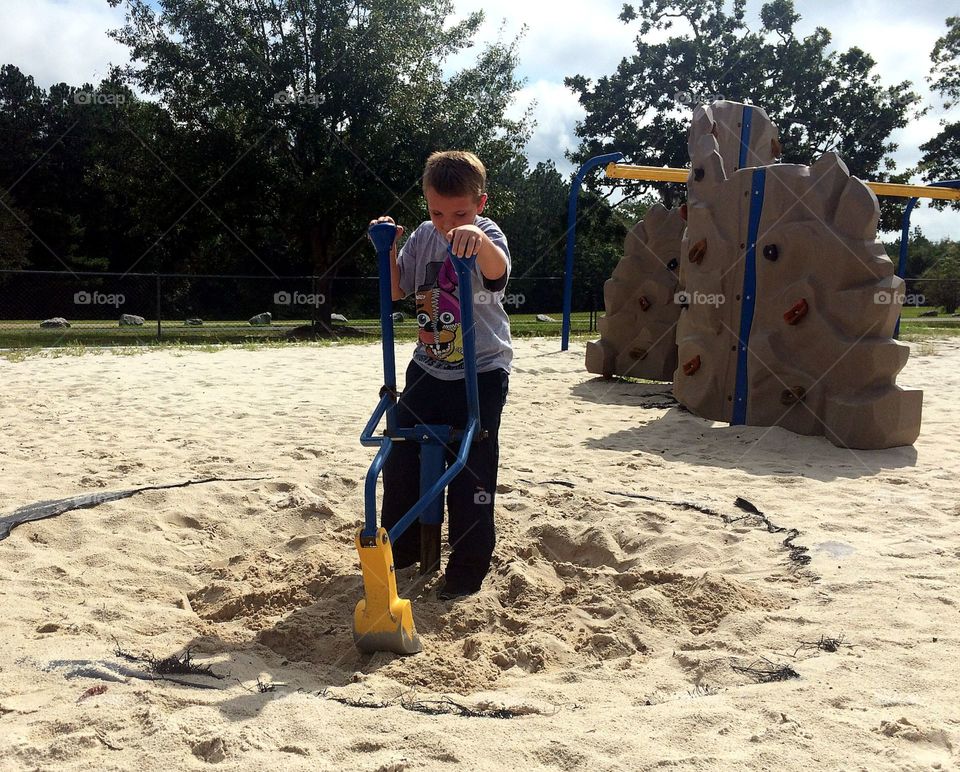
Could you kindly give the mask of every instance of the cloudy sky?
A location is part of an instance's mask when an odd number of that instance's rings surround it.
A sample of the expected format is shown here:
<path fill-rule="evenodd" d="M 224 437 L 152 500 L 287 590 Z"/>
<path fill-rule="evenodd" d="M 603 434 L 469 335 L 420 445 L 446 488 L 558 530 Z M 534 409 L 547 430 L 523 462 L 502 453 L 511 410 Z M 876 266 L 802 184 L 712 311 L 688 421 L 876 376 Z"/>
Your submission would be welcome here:
<path fill-rule="evenodd" d="M 583 115 L 574 97 L 563 86 L 563 78 L 574 73 L 594 77 L 611 73 L 623 57 L 634 51 L 635 26 L 624 25 L 616 19 L 623 0 L 522 0 L 455 0 L 457 10 L 464 13 L 482 7 L 487 19 L 480 38 L 495 39 L 501 26 L 509 40 L 526 24 L 527 31 L 520 45 L 521 75 L 527 81 L 516 106 L 518 112 L 534 101 L 538 125 L 527 151 L 532 162 L 552 158 L 562 170 L 570 170 L 563 153 L 575 144 L 575 122 Z M 105 0 L 0 0 L 0 63 L 14 63 L 45 87 L 60 80 L 75 84 L 99 79 L 110 64 L 127 62 L 127 50 L 107 38 L 106 30 L 122 23 L 122 9 L 111 9 Z M 921 94 L 927 95 L 925 79 L 929 69 L 929 53 L 936 39 L 944 33 L 949 4 L 930 0 L 913 0 L 905 14 L 903 2 L 891 0 L 804 0 L 794 3 L 803 17 L 799 27 L 804 34 L 821 25 L 829 28 L 839 49 L 857 45 L 873 55 L 884 83 L 910 79 Z M 938 132 L 938 122 L 946 115 L 936 99 L 937 108 L 893 136 L 901 147 L 895 157 L 899 169 L 913 165 L 919 157 L 918 146 Z M 919 208 L 912 219 L 931 237 L 960 238 L 960 214 Z M 751 22 L 758 24 L 760 0 L 747 0 Z M 960 119 L 955 107 L 950 119 Z"/>

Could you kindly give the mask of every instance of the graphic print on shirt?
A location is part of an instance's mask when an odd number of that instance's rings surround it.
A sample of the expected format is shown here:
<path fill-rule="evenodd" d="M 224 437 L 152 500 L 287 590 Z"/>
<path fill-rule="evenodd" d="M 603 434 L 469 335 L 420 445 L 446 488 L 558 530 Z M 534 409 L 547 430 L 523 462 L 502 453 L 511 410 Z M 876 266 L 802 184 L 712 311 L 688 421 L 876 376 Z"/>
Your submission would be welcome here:
<path fill-rule="evenodd" d="M 463 351 L 461 324 L 460 302 L 458 296 L 458 283 L 455 268 L 448 257 L 442 264 L 436 263 L 430 265 L 441 265 L 434 282 L 421 288 L 416 292 L 416 306 L 419 329 L 419 340 L 430 358 L 437 362 L 462 367 Z"/>

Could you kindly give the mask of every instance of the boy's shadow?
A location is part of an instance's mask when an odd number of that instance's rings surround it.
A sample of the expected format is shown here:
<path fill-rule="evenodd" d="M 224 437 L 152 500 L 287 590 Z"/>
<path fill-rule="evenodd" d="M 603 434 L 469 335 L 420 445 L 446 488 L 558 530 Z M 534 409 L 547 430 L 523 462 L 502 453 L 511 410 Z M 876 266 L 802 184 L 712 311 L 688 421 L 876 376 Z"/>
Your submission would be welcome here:
<path fill-rule="evenodd" d="M 712 422 L 694 415 L 673 399 L 671 384 L 661 383 L 642 383 L 616 379 L 609 381 L 596 378 L 573 386 L 570 392 L 579 399 L 600 404 L 637 407 L 634 423 L 604 437 L 591 438 L 584 443 L 589 447 L 627 452 L 639 451 L 658 456 L 667 462 L 740 470 L 755 475 L 796 476 L 828 481 L 838 478 L 856 478 L 874 475 L 885 469 L 899 469 L 916 465 L 917 453 L 913 445 L 881 450 L 856 450 L 836 446 L 824 437 L 799 435 L 780 427 L 732 426 Z"/>

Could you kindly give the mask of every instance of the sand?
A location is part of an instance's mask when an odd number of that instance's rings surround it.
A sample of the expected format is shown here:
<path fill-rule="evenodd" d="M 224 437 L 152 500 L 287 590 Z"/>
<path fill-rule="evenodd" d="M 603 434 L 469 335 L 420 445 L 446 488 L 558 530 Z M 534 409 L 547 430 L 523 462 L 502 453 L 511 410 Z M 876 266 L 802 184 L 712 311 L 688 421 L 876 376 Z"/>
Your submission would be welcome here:
<path fill-rule="evenodd" d="M 414 657 L 360 656 L 352 646 L 352 610 L 362 588 L 352 537 L 362 514 L 362 479 L 373 453 L 357 443 L 380 383 L 378 346 L 200 350 L 166 349 L 125 356 L 106 353 L 0 362 L 0 516 L 41 500 L 213 477 L 264 478 L 153 491 L 20 526 L 0 546 L 0 769 L 591 769 L 949 769 L 957 766 L 960 548 L 960 340 L 915 346 L 900 383 L 925 389 L 924 425 L 916 447 L 857 453 L 781 430 L 713 425 L 670 405 L 669 386 L 600 380 L 584 372 L 582 343 L 561 354 L 556 340 L 520 340 L 503 424 L 496 561 L 480 594 L 456 605 L 435 600 L 436 576 L 423 582 L 413 568 L 399 572 L 403 593 L 412 599 L 425 652 Z M 182 677 L 213 689 L 136 677 L 144 668 L 116 656 L 117 645 L 127 652 L 160 658 L 185 652 L 223 678 Z M 446 698 L 477 711 L 503 709 L 510 718 L 428 714 L 409 709 L 450 706 Z M 765 684 L 740 668 L 753 665 L 798 676 Z M 739 496 L 755 505 L 780 532 L 733 504 Z"/>

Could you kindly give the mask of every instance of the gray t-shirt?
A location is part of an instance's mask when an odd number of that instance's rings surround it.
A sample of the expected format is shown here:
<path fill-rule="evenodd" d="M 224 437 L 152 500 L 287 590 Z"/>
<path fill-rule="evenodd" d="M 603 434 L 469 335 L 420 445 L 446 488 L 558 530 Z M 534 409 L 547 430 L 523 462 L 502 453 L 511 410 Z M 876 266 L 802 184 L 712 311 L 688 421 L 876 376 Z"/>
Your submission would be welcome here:
<path fill-rule="evenodd" d="M 399 253 L 400 285 L 406 296 L 416 293 L 417 320 L 419 325 L 418 341 L 413 357 L 414 361 L 430 374 L 442 380 L 455 380 L 464 378 L 459 288 L 456 271 L 447 252 L 448 242 L 429 220 L 414 230 Z M 494 221 L 478 216 L 474 223 L 507 256 L 507 271 L 501 279 L 494 281 L 484 278 L 475 262 L 472 282 L 477 364 L 478 373 L 501 369 L 509 372 L 513 354 L 508 317 L 502 304 L 503 294 L 510 272 L 510 258 L 506 238 Z"/>

